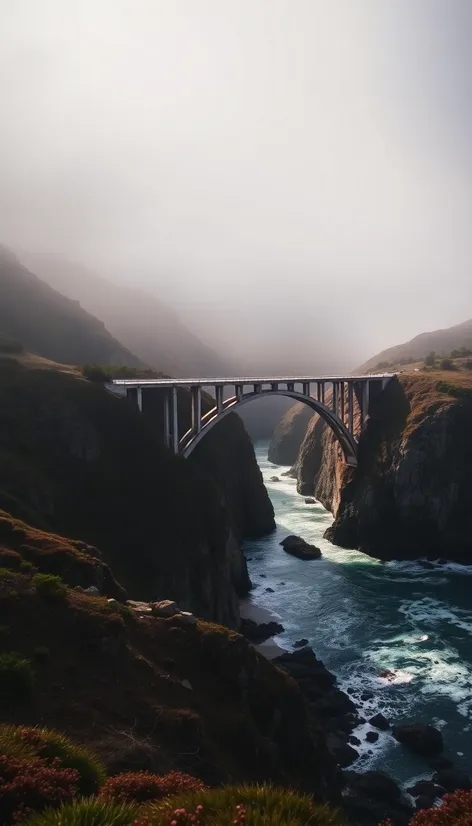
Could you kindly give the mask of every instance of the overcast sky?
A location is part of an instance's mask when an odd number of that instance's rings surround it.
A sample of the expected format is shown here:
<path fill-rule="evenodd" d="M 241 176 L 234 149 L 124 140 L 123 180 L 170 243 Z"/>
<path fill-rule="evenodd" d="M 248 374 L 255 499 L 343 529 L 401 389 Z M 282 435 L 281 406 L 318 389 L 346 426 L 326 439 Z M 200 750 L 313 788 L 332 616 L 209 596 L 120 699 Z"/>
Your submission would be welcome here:
<path fill-rule="evenodd" d="M 179 306 L 182 315 L 204 324 L 209 340 L 221 336 L 246 355 L 261 346 L 303 355 L 303 366 L 321 340 L 338 355 L 344 350 L 351 366 L 383 348 L 423 331 L 457 323 L 472 316 L 472 0 L 79 0 L 0 0 L 0 241 L 20 249 L 55 252 L 143 286 Z"/>

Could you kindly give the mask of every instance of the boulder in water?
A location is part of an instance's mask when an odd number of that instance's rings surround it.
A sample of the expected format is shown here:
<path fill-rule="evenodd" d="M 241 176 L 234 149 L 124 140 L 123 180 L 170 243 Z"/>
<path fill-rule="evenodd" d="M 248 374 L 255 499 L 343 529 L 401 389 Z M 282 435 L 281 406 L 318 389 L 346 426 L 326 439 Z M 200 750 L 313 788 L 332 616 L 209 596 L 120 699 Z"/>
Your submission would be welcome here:
<path fill-rule="evenodd" d="M 381 713 L 378 713 L 372 717 L 368 722 L 373 726 L 381 730 L 387 730 L 391 727 L 389 723 L 385 716 Z"/>
<path fill-rule="evenodd" d="M 438 772 L 434 775 L 433 780 L 437 785 L 444 788 L 447 792 L 451 793 L 460 790 L 468 790 L 472 789 L 472 783 L 470 777 L 460 770 L 453 767 Z"/>
<path fill-rule="evenodd" d="M 427 724 L 401 724 L 393 728 L 393 737 L 413 752 L 421 756 L 428 757 L 433 757 L 442 753 L 443 747 L 443 738 L 441 732 L 432 726 Z"/>
<path fill-rule="evenodd" d="M 304 501 L 305 501 L 305 504 L 316 504 L 316 500 L 312 497 L 306 497 Z"/>
<path fill-rule="evenodd" d="M 280 544 L 286 552 L 303 560 L 318 559 L 321 557 L 321 550 L 314 545 L 309 544 L 303 539 L 295 535 L 290 535 L 280 542 Z"/>
<path fill-rule="evenodd" d="M 309 641 L 305 638 L 302 638 L 294 643 L 294 648 L 301 648 L 307 646 Z"/>

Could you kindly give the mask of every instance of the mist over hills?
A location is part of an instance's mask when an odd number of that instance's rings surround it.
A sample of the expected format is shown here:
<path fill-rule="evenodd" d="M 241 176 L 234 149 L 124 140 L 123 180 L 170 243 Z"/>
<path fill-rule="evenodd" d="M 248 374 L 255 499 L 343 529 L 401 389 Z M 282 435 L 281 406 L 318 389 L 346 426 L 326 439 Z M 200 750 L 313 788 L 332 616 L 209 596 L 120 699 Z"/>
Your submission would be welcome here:
<path fill-rule="evenodd" d="M 180 319 L 176 311 L 155 297 L 141 290 L 114 282 L 80 264 L 68 261 L 58 256 L 21 253 L 21 258 L 50 286 L 72 299 L 79 302 L 84 309 L 101 319 L 113 335 L 149 366 L 176 377 L 211 376 L 233 373 L 237 368 L 230 358 L 203 343 Z"/>
<path fill-rule="evenodd" d="M 81 307 L 78 301 L 71 300 L 55 290 L 22 265 L 14 253 L 0 245 L 0 333 L 4 339 L 19 343 L 28 350 L 55 361 L 71 364 L 85 364 L 91 362 L 107 364 L 122 364 L 130 366 L 139 366 L 143 363 L 108 332 L 104 323 Z"/>
<path fill-rule="evenodd" d="M 472 348 L 472 318 L 467 321 L 447 328 L 419 334 L 409 341 L 389 348 L 377 354 L 360 366 L 358 372 L 363 372 L 375 369 L 379 363 L 398 364 L 403 360 L 411 358 L 417 360 L 423 359 L 432 351 L 439 355 L 448 356 L 452 350 L 463 347 Z"/>

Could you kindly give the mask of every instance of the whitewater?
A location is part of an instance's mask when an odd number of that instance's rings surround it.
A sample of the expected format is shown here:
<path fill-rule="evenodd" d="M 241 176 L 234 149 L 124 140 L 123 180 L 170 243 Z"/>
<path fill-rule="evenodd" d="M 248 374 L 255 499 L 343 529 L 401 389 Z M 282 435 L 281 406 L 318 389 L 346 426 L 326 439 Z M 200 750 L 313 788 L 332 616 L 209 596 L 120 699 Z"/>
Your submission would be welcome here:
<path fill-rule="evenodd" d="M 251 603 L 270 612 L 286 629 L 273 640 L 281 647 L 292 651 L 296 640 L 307 639 L 317 655 L 337 677 L 340 687 L 351 694 L 366 721 L 379 710 L 393 723 L 401 721 L 430 722 L 441 730 L 445 740 L 445 755 L 468 774 L 472 772 L 472 602 L 470 595 L 472 568 L 451 564 L 426 567 L 420 562 L 379 562 L 357 551 L 344 550 L 329 543 L 323 536 L 333 517 L 319 504 L 305 504 L 305 498 L 296 494 L 296 481 L 282 475 L 289 468 L 275 465 L 267 460 L 268 443 L 256 443 L 256 456 L 275 510 L 277 530 L 268 537 L 245 543 L 249 572 L 255 587 L 250 598 Z M 365 741 L 365 733 L 372 728 L 365 723 L 353 732 L 362 742 L 354 770 L 383 769 L 402 781 L 431 774 L 423 761 L 407 754 L 389 733 L 382 733 L 374 744 Z M 306 562 L 286 554 L 278 543 L 291 532 L 322 549 L 323 559 Z"/>

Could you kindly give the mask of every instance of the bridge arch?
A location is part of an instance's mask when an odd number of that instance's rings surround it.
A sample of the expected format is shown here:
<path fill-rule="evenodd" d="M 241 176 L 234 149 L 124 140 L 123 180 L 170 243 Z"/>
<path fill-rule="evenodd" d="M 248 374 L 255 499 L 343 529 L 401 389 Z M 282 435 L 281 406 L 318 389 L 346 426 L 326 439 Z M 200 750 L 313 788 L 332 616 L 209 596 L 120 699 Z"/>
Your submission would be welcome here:
<path fill-rule="evenodd" d="M 357 444 L 353 436 L 339 416 L 318 399 L 292 389 L 265 389 L 244 393 L 238 396 L 233 396 L 220 404 L 220 409 L 216 406 L 201 417 L 201 424 L 197 433 L 194 428 L 190 428 L 179 441 L 179 454 L 187 458 L 218 422 L 231 413 L 238 412 L 238 408 L 259 398 L 277 395 L 288 397 L 307 406 L 320 416 L 334 433 L 342 449 L 346 463 L 351 466 L 357 466 Z"/>

